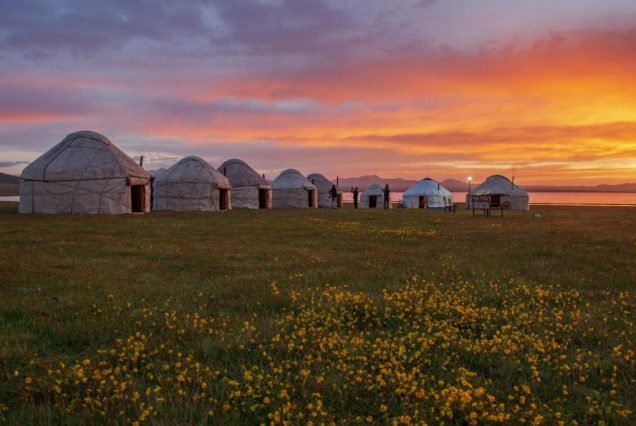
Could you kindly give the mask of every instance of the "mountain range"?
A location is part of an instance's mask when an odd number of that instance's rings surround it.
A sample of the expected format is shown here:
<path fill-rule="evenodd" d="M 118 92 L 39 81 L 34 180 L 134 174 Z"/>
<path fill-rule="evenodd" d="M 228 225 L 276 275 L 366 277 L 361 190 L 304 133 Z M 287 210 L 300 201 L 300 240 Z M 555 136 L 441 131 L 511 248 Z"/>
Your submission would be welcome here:
<path fill-rule="evenodd" d="M 20 184 L 20 180 L 18 177 L 0 172 L 0 184 Z"/>
<path fill-rule="evenodd" d="M 19 189 L 20 179 L 14 176 L 0 172 L 0 196 L 15 196 L 19 194 Z"/>

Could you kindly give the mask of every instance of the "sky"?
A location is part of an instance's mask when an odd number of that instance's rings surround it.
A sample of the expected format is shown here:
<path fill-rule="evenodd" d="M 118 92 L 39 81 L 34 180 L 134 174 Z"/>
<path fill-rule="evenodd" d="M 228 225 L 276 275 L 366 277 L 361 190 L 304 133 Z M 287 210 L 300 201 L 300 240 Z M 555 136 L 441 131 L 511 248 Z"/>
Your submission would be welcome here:
<path fill-rule="evenodd" d="M 283 169 L 293 167 L 304 173 L 319 172 L 331 178 L 376 174 L 383 177 L 481 179 L 496 173 L 513 176 L 519 184 L 589 184 L 636 182 L 636 0 L 232 0 L 218 1 L 176 0 L 0 0 L 0 172 L 19 174 L 24 167 L 74 130 L 92 130 L 102 133 L 133 158 L 143 155 L 146 169 L 168 167 L 186 155 L 199 155 L 216 166 L 228 158 L 241 158 L 272 180 Z"/>

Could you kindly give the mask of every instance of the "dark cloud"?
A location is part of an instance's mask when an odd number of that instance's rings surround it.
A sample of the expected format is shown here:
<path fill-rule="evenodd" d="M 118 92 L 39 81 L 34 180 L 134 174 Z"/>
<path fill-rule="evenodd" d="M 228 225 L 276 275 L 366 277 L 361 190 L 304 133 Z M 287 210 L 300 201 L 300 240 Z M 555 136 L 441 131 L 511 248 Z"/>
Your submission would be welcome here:
<path fill-rule="evenodd" d="M 58 49 L 82 54 L 95 55 L 104 49 L 120 49 L 128 42 L 137 38 L 164 41 L 178 35 L 195 35 L 207 29 L 201 15 L 202 2 L 179 2 L 143 0 L 139 1 L 116 0 L 93 2 L 87 2 L 80 0 L 68 0 L 57 2 L 45 0 L 26 0 L 17 2 L 7 1 L 0 3 L 0 27 L 7 33 L 0 45 L 7 49 L 17 50 L 36 56 L 54 55 Z"/>
<path fill-rule="evenodd" d="M 343 34 L 349 33 L 354 23 L 352 19 L 342 10 L 334 7 L 323 1 L 309 0 L 286 0 L 271 3 L 253 0 L 245 1 L 214 1 L 214 6 L 227 30 L 227 36 L 214 36 L 215 41 L 237 44 L 245 47 L 253 53 L 307 52 L 325 48 L 332 48 L 331 54 L 342 43 Z"/>

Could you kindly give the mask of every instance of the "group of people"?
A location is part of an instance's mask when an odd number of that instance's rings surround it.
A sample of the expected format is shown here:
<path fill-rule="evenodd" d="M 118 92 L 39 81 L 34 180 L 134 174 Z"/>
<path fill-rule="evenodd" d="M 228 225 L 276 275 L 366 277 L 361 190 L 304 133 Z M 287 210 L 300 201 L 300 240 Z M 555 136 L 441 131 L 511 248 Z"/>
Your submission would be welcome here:
<path fill-rule="evenodd" d="M 390 189 L 388 184 L 386 184 L 384 190 L 383 188 L 384 201 L 383 208 L 385 209 L 389 209 L 390 207 Z M 355 187 L 351 189 L 351 193 L 353 194 L 353 198 L 354 208 L 357 209 L 358 207 L 358 201 L 359 191 L 358 187 Z M 335 191 L 335 186 L 331 189 Z"/>

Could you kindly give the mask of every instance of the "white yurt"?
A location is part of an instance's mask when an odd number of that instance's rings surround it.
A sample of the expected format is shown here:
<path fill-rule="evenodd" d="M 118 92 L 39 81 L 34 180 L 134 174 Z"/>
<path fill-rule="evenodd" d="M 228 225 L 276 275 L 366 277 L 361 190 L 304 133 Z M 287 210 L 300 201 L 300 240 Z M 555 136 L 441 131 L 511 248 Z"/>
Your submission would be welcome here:
<path fill-rule="evenodd" d="M 46 213 L 117 214 L 150 212 L 150 192 L 148 175 L 143 168 L 116 147 L 103 135 L 90 131 L 79 131 L 69 135 L 47 152 L 26 167 L 21 176 L 19 213 Z"/>
<path fill-rule="evenodd" d="M 403 203 L 405 208 L 419 208 L 428 209 L 426 208 L 441 209 L 453 204 L 452 203 L 452 193 L 438 182 L 429 178 L 425 178 L 416 183 L 404 192 L 403 197 Z"/>
<path fill-rule="evenodd" d="M 227 178 L 220 173 L 206 161 L 196 156 L 189 156 L 181 160 L 156 177 L 153 184 L 153 210 L 188 211 L 220 211 L 231 210 L 231 186 Z"/>
<path fill-rule="evenodd" d="M 486 179 L 486 181 L 471 190 L 470 194 L 467 194 L 467 202 L 470 209 L 472 206 L 472 197 L 477 196 L 488 196 L 488 200 L 491 208 L 498 208 L 520 210 L 529 210 L 529 198 L 528 193 L 515 184 L 507 178 L 501 175 L 493 175 Z"/>
<path fill-rule="evenodd" d="M 228 179 L 232 187 L 232 208 L 264 209 L 268 209 L 272 207 L 272 189 L 268 181 L 242 160 L 236 159 L 231 159 L 224 162 L 217 170 Z"/>
<path fill-rule="evenodd" d="M 293 169 L 287 169 L 280 174 L 272 183 L 272 204 L 273 208 L 317 208 L 317 191 L 315 186 L 297 170 Z"/>
<path fill-rule="evenodd" d="M 384 205 L 384 187 L 378 184 L 372 184 L 364 191 L 362 193 L 359 206 L 361 208 L 377 208 L 382 209 Z M 392 205 L 389 201 L 389 208 L 392 208 Z"/>
<path fill-rule="evenodd" d="M 330 192 L 334 184 L 334 183 L 321 174 L 317 173 L 312 173 L 307 176 L 307 179 L 317 188 L 318 196 L 318 208 L 329 208 L 334 207 L 338 208 L 342 207 L 342 191 L 337 189 L 337 196 L 332 205 L 332 198 L 331 200 Z"/>

